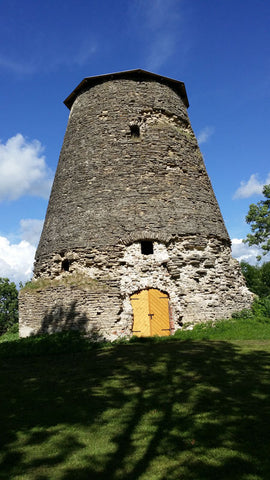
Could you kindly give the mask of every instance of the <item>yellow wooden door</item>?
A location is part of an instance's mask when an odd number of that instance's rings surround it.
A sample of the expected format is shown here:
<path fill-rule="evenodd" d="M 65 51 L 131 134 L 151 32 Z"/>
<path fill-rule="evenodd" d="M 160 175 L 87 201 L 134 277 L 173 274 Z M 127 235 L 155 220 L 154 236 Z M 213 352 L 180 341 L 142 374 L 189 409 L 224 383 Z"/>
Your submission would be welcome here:
<path fill-rule="evenodd" d="M 133 324 L 133 334 L 137 336 L 151 336 L 150 329 L 150 324 L 148 315 L 149 311 L 148 290 L 144 290 L 131 296 L 131 303 L 132 303 L 134 319 Z"/>
<path fill-rule="evenodd" d="M 148 290 L 142 290 L 141 292 L 134 294 L 130 297 L 133 309 L 134 320 L 133 323 L 133 334 L 137 336 L 152 336 L 156 335 L 161 336 L 165 336 L 170 335 L 169 308 L 169 296 L 156 289 L 150 289 Z"/>
<path fill-rule="evenodd" d="M 149 312 L 151 316 L 150 319 L 150 326 L 151 336 L 157 335 L 160 336 L 166 336 L 170 335 L 169 312 L 169 302 L 168 295 L 163 293 L 156 289 L 150 289 L 148 294 L 149 300 Z"/>

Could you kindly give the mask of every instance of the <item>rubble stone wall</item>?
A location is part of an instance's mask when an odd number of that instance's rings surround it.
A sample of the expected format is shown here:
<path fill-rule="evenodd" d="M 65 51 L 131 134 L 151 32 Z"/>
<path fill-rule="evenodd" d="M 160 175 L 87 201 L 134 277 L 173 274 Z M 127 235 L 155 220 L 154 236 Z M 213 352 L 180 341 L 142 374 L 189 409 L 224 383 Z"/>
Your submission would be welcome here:
<path fill-rule="evenodd" d="M 130 297 L 133 293 L 150 288 L 155 288 L 168 293 L 170 301 L 171 319 L 174 331 L 190 324 L 230 317 L 233 312 L 250 307 L 253 297 L 245 285 L 238 262 L 232 258 L 229 244 L 211 237 L 186 236 L 169 244 L 153 241 L 153 254 L 145 255 L 141 253 L 141 242 L 118 246 L 118 256 L 114 257 L 114 261 L 103 253 L 100 256 L 96 250 L 87 256 L 84 252 L 67 252 L 66 256 L 55 255 L 46 263 L 47 269 L 42 278 L 48 280 L 49 284 L 44 288 L 21 292 L 20 302 L 21 336 L 33 333 L 50 332 L 73 328 L 82 330 L 98 339 L 103 338 L 110 340 L 132 334 L 133 315 Z M 66 259 L 70 261 L 69 272 L 64 272 L 61 266 Z M 76 278 L 84 278 L 84 283 L 80 285 Z M 52 278 L 55 285 L 49 285 Z M 64 284 L 73 280 L 72 285 Z"/>
<path fill-rule="evenodd" d="M 120 243 L 142 238 L 145 233 L 161 241 L 168 241 L 178 235 L 195 234 L 212 235 L 222 239 L 229 239 L 195 136 L 192 130 L 183 100 L 169 86 L 156 82 L 119 79 L 97 85 L 79 95 L 73 104 L 56 173 L 43 230 L 36 256 L 35 273 L 42 269 L 48 255 L 81 248 L 87 251 L 108 249 Z M 139 137 L 132 136 L 131 125 L 137 125 L 141 131 Z"/>
<path fill-rule="evenodd" d="M 118 290 L 113 285 L 108 287 L 108 284 L 99 284 L 98 289 L 93 283 L 90 277 L 88 286 L 85 276 L 83 285 L 78 285 L 78 282 L 69 285 L 63 277 L 56 282 L 48 283 L 47 285 L 35 288 L 21 290 L 19 294 L 20 334 L 21 337 L 45 333 L 54 333 L 69 330 L 79 330 L 97 341 L 105 339 L 112 340 L 127 334 L 127 331 L 123 332 L 119 323 L 119 314 L 122 308 L 122 304 Z"/>
<path fill-rule="evenodd" d="M 253 296 L 246 288 L 237 262 L 231 258 L 229 237 L 210 182 L 198 144 L 190 124 L 186 107 L 188 101 L 160 77 L 142 74 L 135 78 L 127 72 L 123 77 L 100 79 L 89 88 L 80 89 L 74 98 L 35 261 L 33 289 L 25 288 L 20 292 L 20 335 L 71 328 L 79 328 L 90 334 L 110 339 L 131 334 L 133 318 L 130 295 L 146 288 L 155 288 L 167 293 L 170 299 L 171 321 L 176 329 L 187 324 L 230 316 L 234 312 L 250 306 Z M 154 253 L 146 256 L 141 253 L 141 240 L 153 241 Z"/>

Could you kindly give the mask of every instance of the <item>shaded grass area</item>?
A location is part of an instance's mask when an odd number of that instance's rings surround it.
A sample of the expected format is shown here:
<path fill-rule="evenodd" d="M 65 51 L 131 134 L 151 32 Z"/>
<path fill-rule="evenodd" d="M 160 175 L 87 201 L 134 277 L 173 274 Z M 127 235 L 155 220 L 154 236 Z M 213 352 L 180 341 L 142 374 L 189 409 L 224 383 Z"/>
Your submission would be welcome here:
<path fill-rule="evenodd" d="M 108 342 L 93 342 L 89 339 L 81 336 L 79 332 L 69 331 L 50 335 L 46 334 L 23 338 L 19 338 L 17 334 L 6 332 L 8 333 L 0 337 L 0 357 L 33 357 L 39 355 L 43 355 L 67 353 L 89 351 L 100 348 L 109 348 L 112 344 Z"/>
<path fill-rule="evenodd" d="M 192 330 L 178 330 L 172 337 L 157 337 L 143 338 L 133 337 L 130 339 L 123 338 L 113 343 L 113 345 L 135 343 L 143 344 L 148 343 L 167 343 L 178 342 L 182 340 L 270 340 L 270 317 L 257 317 L 253 316 L 245 318 L 235 318 L 213 322 L 209 322 L 196 325 Z M 56 353 L 87 351 L 91 351 L 98 348 L 110 348 L 112 344 L 108 342 L 102 341 L 97 343 L 88 338 L 80 336 L 78 332 L 67 331 L 59 334 L 49 335 L 40 335 L 33 337 L 23 338 L 19 339 L 18 328 L 15 324 L 8 332 L 0 337 L 0 357 L 14 356 L 23 356 L 44 355 Z"/>
<path fill-rule="evenodd" d="M 155 337 L 143 338 L 133 337 L 130 339 L 124 338 L 112 343 L 115 344 L 144 343 L 169 343 L 181 340 L 263 340 L 270 339 L 270 318 L 261 316 L 253 316 L 244 318 L 242 317 L 203 323 L 197 325 L 191 330 L 178 330 L 173 336 L 167 337 Z M 28 356 L 70 352 L 87 351 L 91 351 L 98 348 L 108 348 L 112 346 L 111 343 L 103 341 L 97 343 L 88 338 L 80 336 L 79 332 L 73 331 L 67 331 L 62 333 L 50 335 L 45 334 L 32 337 L 23 338 L 19 339 L 18 330 L 18 326 L 14 325 L 8 332 L 0 337 L 0 357 L 13 356 Z"/>
<path fill-rule="evenodd" d="M 121 479 L 130 480 L 192 480 L 270 480 L 270 432 L 269 428 L 270 414 L 269 400 L 270 392 L 270 341 L 241 341 L 233 342 L 184 340 L 159 342 L 145 340 L 141 343 L 116 345 L 104 348 L 85 346 L 79 352 L 71 342 L 69 353 L 28 355 L 2 356 L 0 374 L 1 379 L 0 438 L 1 450 L 0 479 L 25 480 Z M 8 342 L 0 344 L 0 352 Z M 15 346 L 17 341 L 9 343 Z"/>

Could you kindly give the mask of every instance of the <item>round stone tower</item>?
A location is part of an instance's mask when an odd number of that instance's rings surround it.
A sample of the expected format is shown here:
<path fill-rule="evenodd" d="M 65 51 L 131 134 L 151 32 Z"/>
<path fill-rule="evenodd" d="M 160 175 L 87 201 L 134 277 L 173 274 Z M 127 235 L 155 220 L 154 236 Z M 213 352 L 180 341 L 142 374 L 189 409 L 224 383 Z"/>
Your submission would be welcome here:
<path fill-rule="evenodd" d="M 20 292 L 20 330 L 22 336 L 40 332 L 50 332 L 70 328 L 78 328 L 98 337 L 112 339 L 120 336 L 139 335 L 169 334 L 186 324 L 227 317 L 233 312 L 251 305 L 252 295 L 245 286 L 238 263 L 231 258 L 230 241 L 200 151 L 187 114 L 188 101 L 184 83 L 141 70 L 134 70 L 84 79 L 64 102 L 71 111 L 51 194 L 43 230 L 37 251 L 32 286 Z"/>

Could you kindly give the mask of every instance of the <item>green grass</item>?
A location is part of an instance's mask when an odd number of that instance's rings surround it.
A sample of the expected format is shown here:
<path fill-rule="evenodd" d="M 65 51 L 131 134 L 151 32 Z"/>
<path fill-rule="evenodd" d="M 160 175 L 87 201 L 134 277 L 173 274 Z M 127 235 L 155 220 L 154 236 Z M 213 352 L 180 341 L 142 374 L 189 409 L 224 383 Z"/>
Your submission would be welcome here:
<path fill-rule="evenodd" d="M 31 291 L 38 291 L 53 287 L 62 286 L 75 286 L 75 285 L 79 288 L 90 290 L 103 290 L 104 286 L 98 281 L 93 279 L 89 279 L 89 276 L 82 273 L 77 272 L 77 273 L 63 275 L 52 279 L 50 278 L 39 278 L 35 280 L 28 281 L 21 290 L 22 292 Z"/>
<path fill-rule="evenodd" d="M 256 322 L 265 326 L 262 331 L 263 339 L 237 340 L 232 341 L 180 339 L 176 336 L 165 339 L 134 339 L 128 344 L 93 344 L 73 333 L 17 340 L 6 339 L 0 343 L 0 388 L 1 394 L 0 423 L 0 480 L 82 480 L 86 479 L 111 480 L 270 480 L 270 425 L 270 340 L 264 339 L 268 325 L 267 320 Z M 210 331 L 218 335 L 229 335 L 229 327 L 225 321 Z M 190 335 L 205 335 L 210 326 L 182 333 Z M 241 319 L 235 319 L 239 335 L 243 335 Z"/>
<path fill-rule="evenodd" d="M 176 332 L 175 336 L 180 339 L 193 339 L 200 340 L 204 339 L 213 340 L 259 340 L 270 339 L 270 318 L 264 317 L 254 317 L 256 316 L 248 318 L 235 318 L 217 321 L 216 323 L 210 322 L 203 324 L 196 325 L 193 330 L 180 330 Z"/>
<path fill-rule="evenodd" d="M 200 324 L 196 325 L 192 330 L 178 330 L 173 336 L 169 337 L 140 338 L 134 337 L 130 340 L 124 339 L 114 343 L 143 343 L 148 342 L 155 343 L 185 340 L 270 340 L 270 317 L 252 316 L 245 318 L 235 318 Z M 8 332 L 0 337 L 0 343 L 6 343 L 0 347 L 0 356 L 32 355 L 35 354 L 54 353 L 74 351 L 91 350 L 98 347 L 109 347 L 111 344 L 104 342 L 98 345 L 85 338 L 81 338 L 76 332 L 66 332 L 61 334 L 49 335 L 42 335 L 35 337 L 30 337 L 23 339 L 19 339 L 17 326 L 15 324 Z"/>

